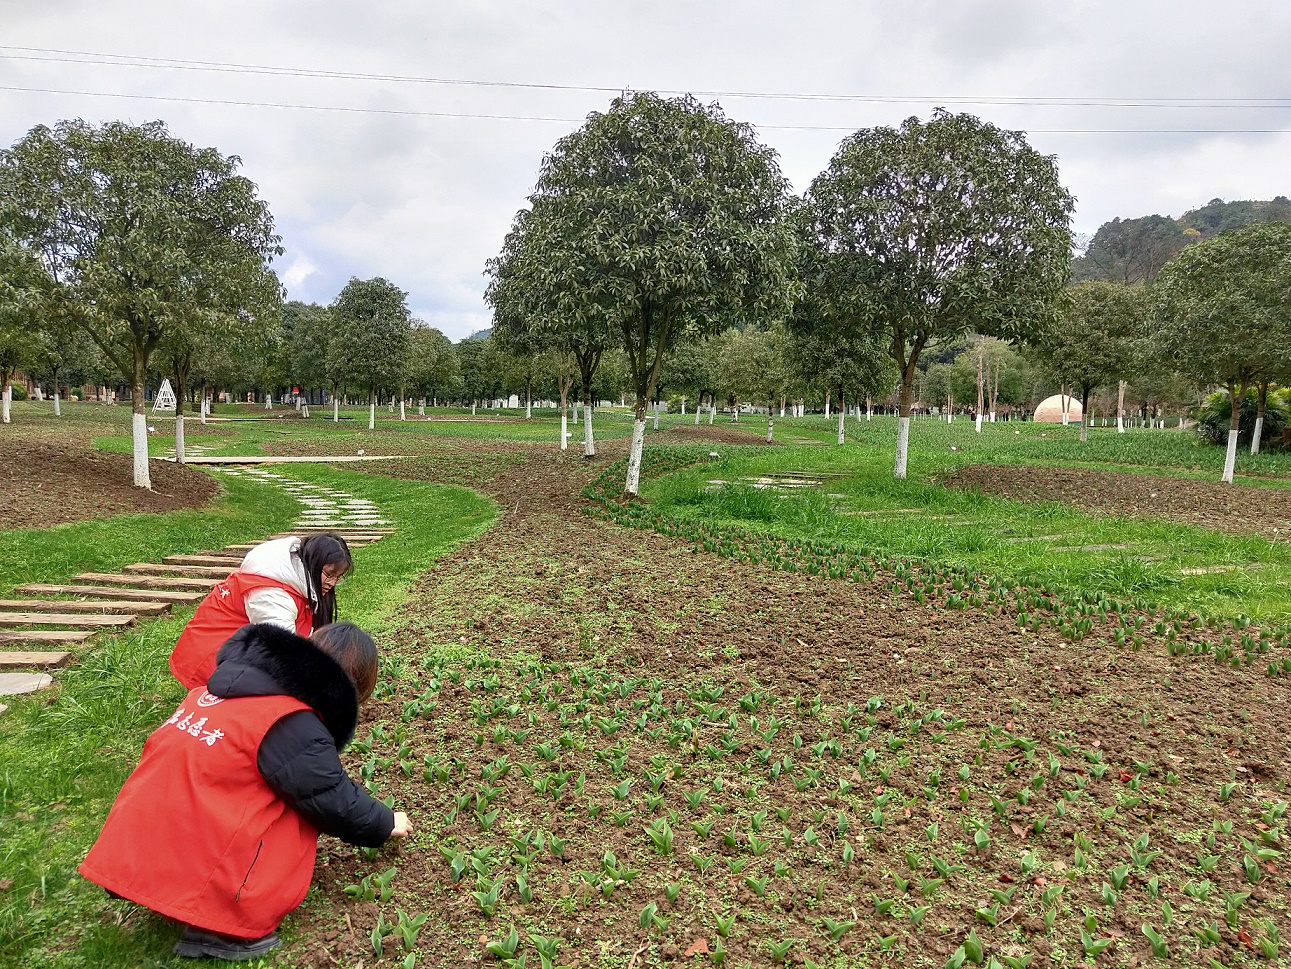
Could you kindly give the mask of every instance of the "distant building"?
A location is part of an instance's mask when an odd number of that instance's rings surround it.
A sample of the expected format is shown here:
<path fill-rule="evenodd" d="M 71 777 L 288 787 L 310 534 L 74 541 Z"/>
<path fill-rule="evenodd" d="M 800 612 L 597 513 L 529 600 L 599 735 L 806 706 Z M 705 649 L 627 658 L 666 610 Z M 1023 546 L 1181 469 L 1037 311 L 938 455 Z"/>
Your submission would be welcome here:
<path fill-rule="evenodd" d="M 1047 398 L 1039 404 L 1035 411 L 1033 419 L 1038 422 L 1062 424 L 1063 395 L 1055 395 Z M 1069 418 L 1070 422 L 1077 423 L 1081 422 L 1083 410 L 1079 399 L 1069 395 L 1066 399 Z"/>

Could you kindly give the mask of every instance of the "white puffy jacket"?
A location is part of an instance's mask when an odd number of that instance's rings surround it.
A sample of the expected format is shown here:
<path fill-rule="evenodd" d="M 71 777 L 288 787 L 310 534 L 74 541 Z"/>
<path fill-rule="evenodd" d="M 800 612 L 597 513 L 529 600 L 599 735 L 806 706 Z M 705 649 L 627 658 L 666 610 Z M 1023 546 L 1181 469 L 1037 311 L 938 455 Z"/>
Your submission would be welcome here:
<path fill-rule="evenodd" d="M 300 537 L 286 537 L 265 542 L 257 546 L 246 554 L 240 567 L 241 571 L 271 578 L 293 588 L 309 602 L 315 601 L 310 592 L 307 574 L 302 562 L 291 554 L 300 546 Z M 274 588 L 253 589 L 243 600 L 249 623 L 269 623 L 294 632 L 296 628 L 297 608 L 295 600 L 283 590 Z"/>

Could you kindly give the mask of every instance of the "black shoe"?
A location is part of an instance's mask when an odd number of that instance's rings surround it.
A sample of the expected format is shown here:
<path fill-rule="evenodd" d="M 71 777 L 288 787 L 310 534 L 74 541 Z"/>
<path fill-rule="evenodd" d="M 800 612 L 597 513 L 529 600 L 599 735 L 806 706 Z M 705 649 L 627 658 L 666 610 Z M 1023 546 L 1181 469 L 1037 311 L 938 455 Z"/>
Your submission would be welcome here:
<path fill-rule="evenodd" d="M 275 931 L 261 938 L 248 940 L 221 935 L 188 925 L 180 939 L 176 944 L 173 951 L 175 955 L 187 958 L 211 957 L 232 961 L 244 961 L 257 958 L 280 946 L 282 941 Z"/>

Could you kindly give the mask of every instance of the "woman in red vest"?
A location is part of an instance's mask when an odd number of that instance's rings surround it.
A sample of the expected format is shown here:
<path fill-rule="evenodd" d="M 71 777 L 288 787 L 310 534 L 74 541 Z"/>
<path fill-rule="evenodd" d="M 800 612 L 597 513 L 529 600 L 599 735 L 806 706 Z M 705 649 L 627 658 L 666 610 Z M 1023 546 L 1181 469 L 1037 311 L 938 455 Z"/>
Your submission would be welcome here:
<path fill-rule="evenodd" d="M 218 666 L 206 686 L 191 690 L 177 711 L 147 739 L 139 764 L 124 785 L 97 840 L 79 869 L 83 876 L 110 891 L 187 925 L 174 953 L 188 957 L 253 959 L 281 944 L 275 928 L 304 898 L 312 876 L 319 833 L 372 848 L 412 832 L 408 818 L 375 800 L 345 773 L 338 756 L 356 729 L 359 704 L 371 694 L 376 680 L 377 651 L 369 634 L 349 623 L 334 623 L 314 633 L 313 642 L 268 624 L 245 626 L 220 649 Z"/>
<path fill-rule="evenodd" d="M 212 589 L 183 630 L 170 657 L 170 667 L 177 680 L 188 690 L 204 685 L 215 668 L 216 653 L 228 638 L 247 623 L 270 623 L 306 636 L 336 619 L 335 589 L 352 566 L 350 551 L 343 538 L 333 533 L 318 533 L 303 538 L 289 537 L 265 542 L 248 552 L 238 570 Z"/>

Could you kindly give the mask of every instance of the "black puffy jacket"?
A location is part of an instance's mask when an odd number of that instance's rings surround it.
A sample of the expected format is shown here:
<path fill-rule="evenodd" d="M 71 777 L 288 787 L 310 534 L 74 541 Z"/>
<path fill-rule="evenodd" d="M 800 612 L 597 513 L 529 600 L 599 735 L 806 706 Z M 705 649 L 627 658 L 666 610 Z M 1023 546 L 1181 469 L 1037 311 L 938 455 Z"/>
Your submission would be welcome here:
<path fill-rule="evenodd" d="M 393 811 L 371 797 L 363 787 L 351 780 L 340 762 L 339 753 L 352 738 L 357 725 L 358 700 L 354 684 L 339 664 L 307 639 L 270 624 L 252 624 L 239 629 L 219 650 L 216 669 L 206 687 L 212 694 L 227 698 L 288 694 L 312 708 L 288 715 L 273 725 L 262 740 L 257 759 L 258 770 L 272 790 L 319 831 L 359 846 L 380 847 L 393 832 Z"/>

